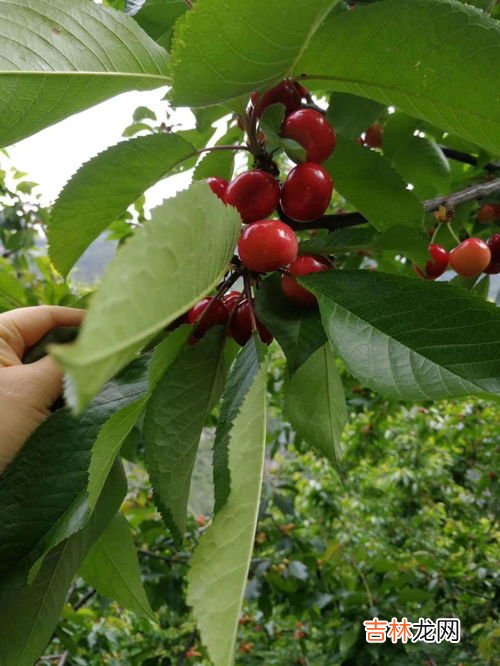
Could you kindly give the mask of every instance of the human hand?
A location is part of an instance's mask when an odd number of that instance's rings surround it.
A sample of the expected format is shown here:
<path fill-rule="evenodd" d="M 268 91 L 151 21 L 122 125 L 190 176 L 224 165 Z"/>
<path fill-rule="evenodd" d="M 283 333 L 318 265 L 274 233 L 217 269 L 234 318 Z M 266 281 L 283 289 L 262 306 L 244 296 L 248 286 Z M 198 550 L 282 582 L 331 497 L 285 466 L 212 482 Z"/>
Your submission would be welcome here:
<path fill-rule="evenodd" d="M 63 374 L 53 359 L 47 356 L 34 363 L 23 365 L 22 361 L 24 354 L 52 329 L 63 326 L 77 326 L 81 324 L 84 314 L 83 310 L 53 306 L 40 306 L 19 309 L 0 314 L 0 475 L 14 458 L 34 431 L 40 426 L 50 413 L 50 408 L 61 394 Z"/>

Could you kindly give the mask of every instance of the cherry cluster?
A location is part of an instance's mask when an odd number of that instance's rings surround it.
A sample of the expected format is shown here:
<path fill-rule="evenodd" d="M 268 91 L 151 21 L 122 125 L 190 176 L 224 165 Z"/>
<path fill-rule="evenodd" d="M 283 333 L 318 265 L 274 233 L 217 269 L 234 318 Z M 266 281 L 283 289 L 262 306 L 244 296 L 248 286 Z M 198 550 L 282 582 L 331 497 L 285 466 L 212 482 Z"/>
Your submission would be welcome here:
<path fill-rule="evenodd" d="M 316 304 L 316 297 L 297 282 L 296 278 L 313 273 L 331 270 L 335 267 L 328 257 L 300 253 L 295 229 L 300 230 L 302 224 L 320 219 L 329 207 L 333 190 L 333 180 L 322 165 L 333 153 L 336 143 L 335 132 L 321 110 L 314 104 L 309 92 L 296 81 L 286 80 L 266 92 L 252 94 L 245 114 L 238 117 L 238 124 L 246 132 L 247 142 L 245 148 L 253 153 L 254 167 L 229 181 L 215 176 L 207 179 L 211 189 L 224 203 L 237 209 L 244 224 L 238 244 L 238 256 L 233 258 L 230 274 L 222 284 L 216 296 L 204 298 L 191 309 L 183 320 L 195 326 L 191 339 L 192 345 L 214 325 L 227 326 L 228 334 L 243 346 L 256 331 L 264 343 L 271 343 L 272 335 L 255 315 L 253 288 L 259 285 L 262 274 L 277 271 L 281 272 L 281 286 L 286 299 L 299 306 L 308 307 Z M 500 273 L 500 234 L 495 234 L 486 242 L 478 238 L 467 238 L 450 252 L 433 241 L 428 248 L 430 257 L 423 270 L 415 266 L 416 273 L 427 279 L 436 279 L 450 267 L 460 275 L 471 277 L 479 273 Z M 260 127 L 262 117 L 266 109 L 273 104 L 281 104 L 286 112 L 279 132 L 283 138 L 295 140 L 305 151 L 305 161 L 294 165 L 281 183 L 279 169 L 267 147 L 267 139 Z M 376 123 L 366 129 L 358 142 L 371 148 L 381 148 L 384 129 Z M 478 219 L 483 222 L 500 219 L 500 205 L 487 204 L 480 209 Z M 239 277 L 244 279 L 244 292 L 229 291 Z"/>
<path fill-rule="evenodd" d="M 255 168 L 241 174 L 229 182 L 221 178 L 211 177 L 208 182 L 213 192 L 227 205 L 234 206 L 240 214 L 244 225 L 238 245 L 238 261 L 249 287 L 244 294 L 232 291 L 221 297 L 203 299 L 188 312 L 188 322 L 196 325 L 193 340 L 202 337 L 211 326 L 228 324 L 229 333 L 241 346 L 246 343 L 255 329 L 262 341 L 268 344 L 272 339 L 271 334 L 256 317 L 250 284 L 258 282 L 260 275 L 273 271 L 282 271 L 282 288 L 286 297 L 300 306 L 310 306 L 316 303 L 315 296 L 296 282 L 297 277 L 334 268 L 329 259 L 315 255 L 298 255 L 298 240 L 292 227 L 283 220 L 270 217 L 277 213 L 285 220 L 292 220 L 298 224 L 315 220 L 322 216 L 329 206 L 333 190 L 333 182 L 329 174 L 321 165 L 333 152 L 336 142 L 335 132 L 319 109 L 307 106 L 310 96 L 308 91 L 297 82 L 286 80 L 263 94 L 253 93 L 250 99 L 244 126 L 248 135 L 254 134 L 258 142 L 256 161 L 262 164 L 262 168 Z M 256 130 L 259 120 L 267 107 L 279 103 L 285 107 L 285 115 L 281 128 L 281 137 L 295 140 L 305 150 L 306 161 L 292 168 L 281 185 L 277 177 L 279 170 L 271 158 L 266 164 L 265 136 Z"/>
<path fill-rule="evenodd" d="M 493 234 L 486 242 L 479 238 L 473 237 L 468 238 L 460 243 L 449 252 L 441 245 L 433 243 L 429 245 L 428 249 L 431 259 L 427 261 L 423 272 L 420 268 L 415 267 L 416 272 L 422 277 L 429 279 L 435 279 L 439 277 L 450 267 L 459 275 L 466 277 L 477 277 L 480 273 L 495 274 L 500 273 L 500 234 Z"/>

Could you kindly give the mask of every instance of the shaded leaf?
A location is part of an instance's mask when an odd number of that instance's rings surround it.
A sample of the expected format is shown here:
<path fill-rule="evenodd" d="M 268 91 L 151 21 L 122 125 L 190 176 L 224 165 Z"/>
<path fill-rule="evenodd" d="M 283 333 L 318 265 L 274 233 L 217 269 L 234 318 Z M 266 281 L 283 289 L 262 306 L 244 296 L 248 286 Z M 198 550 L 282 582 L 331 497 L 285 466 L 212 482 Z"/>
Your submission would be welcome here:
<path fill-rule="evenodd" d="M 347 411 L 342 383 L 329 342 L 327 342 L 310 356 L 293 374 L 286 386 L 285 395 L 287 416 L 298 435 L 320 454 L 326 457 L 333 463 L 338 463 L 341 453 L 340 438 L 347 419 Z"/>
<path fill-rule="evenodd" d="M 76 417 L 67 409 L 58 410 L 37 430 L 0 480 L 0 579 L 21 561 L 32 564 L 60 542 L 83 527 L 89 515 L 86 491 L 91 450 L 101 428 L 114 412 L 143 396 L 147 389 L 147 359 L 141 358 L 109 384 L 81 416 Z"/>
<path fill-rule="evenodd" d="M 128 520 L 118 512 L 91 548 L 80 567 L 78 572 L 90 586 L 94 588 L 102 595 L 107 597 L 140 616 L 156 621 L 155 617 L 142 584 L 139 563 Z"/>
<path fill-rule="evenodd" d="M 285 354 L 289 370 L 293 373 L 313 353 L 326 342 L 326 336 L 324 332 L 318 308 L 306 308 L 294 304 L 285 297 L 281 288 L 281 277 L 275 274 L 266 279 L 258 290 L 256 300 L 256 311 L 259 318 L 278 341 Z"/>
<path fill-rule="evenodd" d="M 225 330 L 218 326 L 195 345 L 185 347 L 170 366 L 157 385 L 149 401 L 145 416 L 143 432 L 146 449 L 146 463 L 154 491 L 155 501 L 167 525 L 173 534 L 176 545 L 180 547 L 185 531 L 188 501 L 192 474 L 199 442 L 207 417 L 222 394 L 226 372 L 224 348 Z"/>
<path fill-rule="evenodd" d="M 337 133 L 351 139 L 355 139 L 361 135 L 381 114 L 384 109 L 384 105 L 376 101 L 348 93 L 337 92 L 332 95 L 326 117 L 335 129 Z"/>
<path fill-rule="evenodd" d="M 117 464 L 109 478 L 96 509 L 84 529 L 75 534 L 51 551 L 45 559 L 32 585 L 26 584 L 27 568 L 20 564 L 9 578 L 0 585 L 0 663 L 4 666 L 32 666 L 48 643 L 57 624 L 68 590 L 80 564 L 95 541 L 101 534 L 117 512 L 126 492 L 127 485 L 122 465 Z"/>
<path fill-rule="evenodd" d="M 227 501 L 230 494 L 231 478 L 229 459 L 229 447 L 231 440 L 233 427 L 247 395 L 254 383 L 257 375 L 261 370 L 266 348 L 258 341 L 252 337 L 237 357 L 232 369 L 224 394 L 214 442 L 214 462 L 215 512 L 219 512 Z"/>
<path fill-rule="evenodd" d="M 378 153 L 365 148 L 339 135 L 332 157 L 326 162 L 325 167 L 333 177 L 335 188 L 347 199 L 379 230 L 385 230 L 394 225 L 405 225 L 422 228 L 423 220 L 423 207 L 414 194 L 407 189 L 407 184 L 403 179 L 391 166 L 385 158 Z"/>

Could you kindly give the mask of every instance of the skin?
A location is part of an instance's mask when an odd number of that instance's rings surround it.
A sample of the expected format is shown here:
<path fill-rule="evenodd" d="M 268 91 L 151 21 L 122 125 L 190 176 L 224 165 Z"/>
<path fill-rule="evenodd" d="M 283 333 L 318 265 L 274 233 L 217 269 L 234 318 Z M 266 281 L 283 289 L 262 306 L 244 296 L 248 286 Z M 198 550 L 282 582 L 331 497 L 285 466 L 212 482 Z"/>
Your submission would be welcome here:
<path fill-rule="evenodd" d="M 54 360 L 47 356 L 32 364 L 22 365 L 24 353 L 54 328 L 62 326 L 79 326 L 83 319 L 84 311 L 75 309 L 53 306 L 40 306 L 14 310 L 0 315 L 0 475 L 19 452 L 32 433 L 43 423 L 50 413 L 50 407 L 62 393 L 63 383 L 63 374 Z"/>

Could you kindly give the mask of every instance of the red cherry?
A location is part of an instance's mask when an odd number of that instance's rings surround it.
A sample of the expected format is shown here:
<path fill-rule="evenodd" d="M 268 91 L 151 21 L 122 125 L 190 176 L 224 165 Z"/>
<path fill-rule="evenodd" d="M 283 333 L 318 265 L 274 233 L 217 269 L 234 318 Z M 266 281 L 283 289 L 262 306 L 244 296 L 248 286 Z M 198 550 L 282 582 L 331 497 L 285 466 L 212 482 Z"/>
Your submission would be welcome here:
<path fill-rule="evenodd" d="M 261 220 L 248 225 L 242 232 L 238 245 L 239 256 L 244 265 L 253 272 L 266 272 L 275 270 L 293 261 L 297 257 L 298 243 L 295 233 L 288 225 L 278 220 Z"/>
<path fill-rule="evenodd" d="M 218 325 L 224 325 L 228 322 L 229 312 L 222 302 L 211 297 L 205 297 L 189 310 L 187 317 L 190 324 L 195 324 L 203 317 L 201 324 L 195 329 L 194 336 L 200 338 L 212 327 Z M 205 311 L 207 313 L 205 317 Z"/>
<path fill-rule="evenodd" d="M 479 274 L 489 265 L 491 258 L 491 251 L 487 244 L 479 238 L 469 238 L 462 242 L 450 252 L 449 259 L 450 266 L 454 269 L 457 274 L 467 277 L 473 277 Z"/>
<path fill-rule="evenodd" d="M 491 260 L 489 264 L 484 271 L 485 273 L 492 274 L 496 274 L 500 273 L 500 234 L 494 234 L 488 239 L 487 244 L 490 250 L 491 254 Z"/>
<path fill-rule="evenodd" d="M 365 134 L 365 144 L 372 148 L 381 148 L 383 141 L 383 128 L 379 124 L 375 123 L 366 129 Z"/>
<path fill-rule="evenodd" d="M 266 108 L 271 105 L 278 103 L 283 104 L 286 108 L 286 114 L 293 112 L 301 107 L 302 96 L 294 83 L 288 80 L 284 80 L 276 86 L 268 90 L 261 95 L 258 93 L 253 93 L 251 97 L 251 101 L 254 105 L 256 109 L 256 116 L 260 117 Z"/>
<path fill-rule="evenodd" d="M 242 294 L 237 291 L 230 291 L 223 297 L 222 301 L 230 315 L 236 306 L 242 299 Z"/>
<path fill-rule="evenodd" d="M 290 172 L 283 187 L 281 203 L 283 210 L 288 217 L 300 222 L 315 220 L 323 215 L 329 205 L 333 189 L 333 182 L 329 174 L 318 164 L 311 162 L 306 162 L 295 167 Z"/>
<path fill-rule="evenodd" d="M 218 197 L 220 199 L 224 202 L 224 196 L 227 188 L 229 184 L 229 181 L 225 179 L 217 177 L 210 177 L 206 180 L 211 189 Z"/>
<path fill-rule="evenodd" d="M 426 262 L 425 269 L 425 276 L 429 279 L 435 279 L 441 276 L 447 269 L 449 261 L 449 255 L 445 248 L 437 244 L 430 244 L 428 247 L 428 251 L 432 258 L 432 259 Z"/>
<path fill-rule="evenodd" d="M 239 304 L 234 312 L 231 322 L 230 331 L 233 338 L 243 347 L 252 335 L 252 327 L 250 307 L 248 300 L 244 300 Z M 256 318 L 256 324 L 260 339 L 263 343 L 268 344 L 273 341 L 273 337 L 264 325 Z"/>
<path fill-rule="evenodd" d="M 283 291 L 288 299 L 300 305 L 308 306 L 316 304 L 316 296 L 306 289 L 297 283 L 295 277 L 307 275 L 313 273 L 327 271 L 331 269 L 332 265 L 330 261 L 323 257 L 315 255 L 300 255 L 288 268 L 287 275 L 283 275 L 281 283 Z"/>
<path fill-rule="evenodd" d="M 271 214 L 276 208 L 279 202 L 280 192 L 279 182 L 270 174 L 260 170 L 251 170 L 240 175 L 230 182 L 226 190 L 224 198 L 224 202 L 237 208 L 244 222 L 250 222 L 264 218 Z"/>
<path fill-rule="evenodd" d="M 323 162 L 329 158 L 335 148 L 336 140 L 335 132 L 326 119 L 320 112 L 312 109 L 301 109 L 288 115 L 285 119 L 282 126 L 282 133 L 283 137 L 295 140 L 305 148 L 308 162 Z"/>
<path fill-rule="evenodd" d="M 478 221 L 482 223 L 488 223 L 496 220 L 500 218 L 500 206 L 490 203 L 489 204 L 485 204 L 479 209 L 477 217 Z"/>

